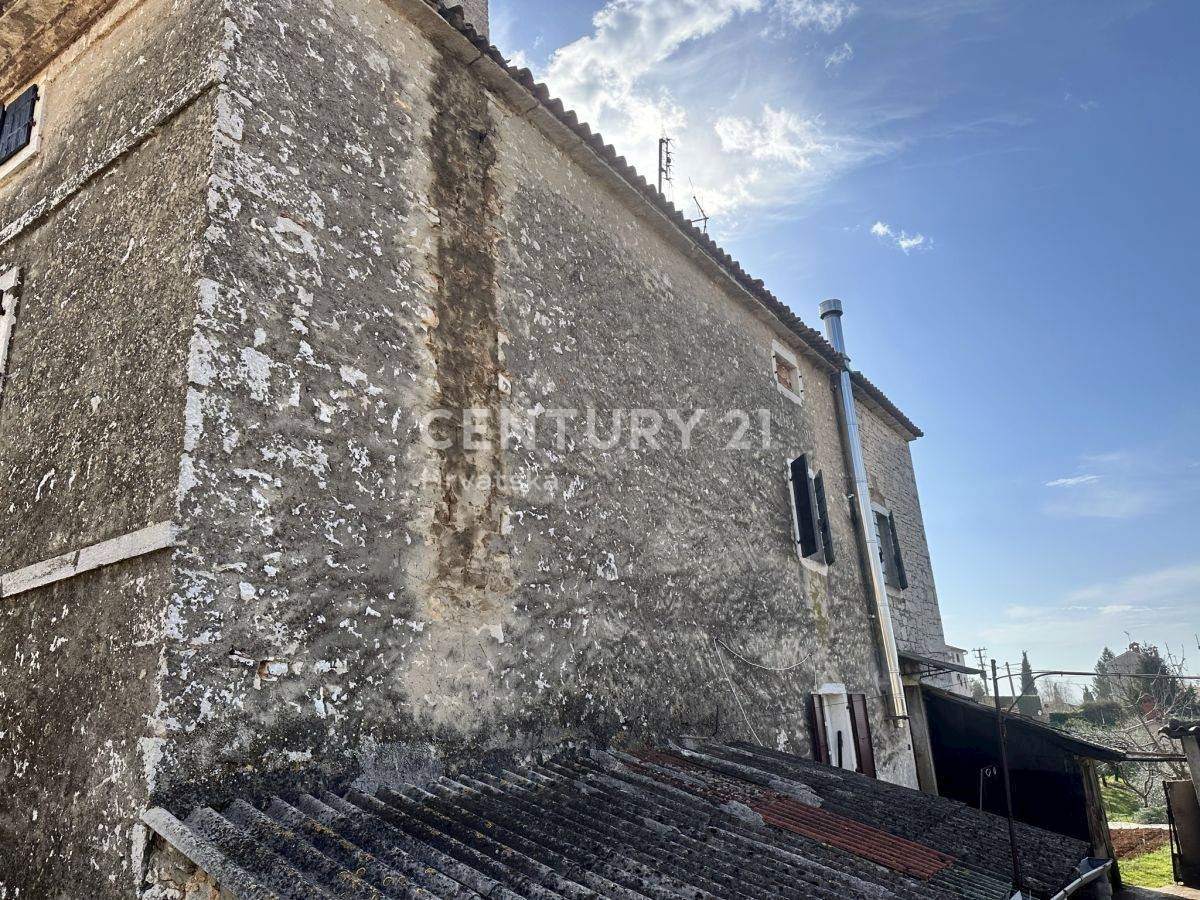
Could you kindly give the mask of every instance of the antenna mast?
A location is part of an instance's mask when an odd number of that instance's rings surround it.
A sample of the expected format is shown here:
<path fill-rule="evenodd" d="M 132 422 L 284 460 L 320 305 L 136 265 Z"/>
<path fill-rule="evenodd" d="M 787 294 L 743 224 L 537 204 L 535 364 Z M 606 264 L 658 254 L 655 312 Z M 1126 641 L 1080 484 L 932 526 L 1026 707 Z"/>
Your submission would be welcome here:
<path fill-rule="evenodd" d="M 658 148 L 658 191 L 662 195 L 665 182 L 671 182 L 671 172 L 673 161 L 671 150 L 672 139 L 664 135 L 659 139 Z"/>

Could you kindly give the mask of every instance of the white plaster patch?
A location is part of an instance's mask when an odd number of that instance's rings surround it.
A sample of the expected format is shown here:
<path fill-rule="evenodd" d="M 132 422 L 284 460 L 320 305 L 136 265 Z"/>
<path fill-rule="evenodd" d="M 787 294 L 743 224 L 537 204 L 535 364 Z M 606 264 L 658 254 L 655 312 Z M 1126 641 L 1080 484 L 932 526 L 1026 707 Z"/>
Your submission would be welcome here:
<path fill-rule="evenodd" d="M 184 441 L 184 450 L 190 453 L 195 450 L 203 433 L 203 427 L 202 394 L 190 386 L 187 391 L 185 406 Z"/>
<path fill-rule="evenodd" d="M 251 396 L 259 402 L 266 402 L 269 392 L 270 382 L 271 362 L 270 358 L 253 348 L 247 347 L 241 350 L 241 365 L 240 370 L 244 380 L 250 390 Z"/>
<path fill-rule="evenodd" d="M 606 580 L 611 582 L 618 580 L 619 574 L 613 553 L 606 553 L 606 561 L 597 566 L 597 573 Z"/>
<path fill-rule="evenodd" d="M 280 247 L 289 253 L 306 255 L 315 260 L 319 259 L 315 239 L 309 231 L 291 219 L 280 216 L 271 230 L 272 236 Z"/>

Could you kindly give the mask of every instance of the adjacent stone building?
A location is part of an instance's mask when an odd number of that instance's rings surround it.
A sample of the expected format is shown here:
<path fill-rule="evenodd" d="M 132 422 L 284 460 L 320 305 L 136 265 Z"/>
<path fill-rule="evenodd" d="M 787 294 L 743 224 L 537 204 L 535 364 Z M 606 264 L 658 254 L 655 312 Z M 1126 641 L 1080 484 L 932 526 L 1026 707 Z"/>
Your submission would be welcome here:
<path fill-rule="evenodd" d="M 426 0 L 14 0 L 0 5 L 0 91 L 12 153 L 0 167 L 0 687 L 0 897 L 129 896 L 141 885 L 148 835 L 140 816 L 150 806 L 183 809 L 285 784 L 374 786 L 415 781 L 448 767 L 578 743 L 629 747 L 686 734 L 716 735 L 837 761 L 841 714 L 854 737 L 841 762 L 904 785 L 917 783 L 909 726 L 887 712 L 881 639 L 856 530 L 835 379 L 842 357 L 663 200 L 526 73 L 509 69 L 485 44 L 486 0 L 451 13 Z M 870 489 L 885 539 L 895 637 L 902 652 L 938 658 L 945 648 L 909 446 L 921 433 L 875 386 L 854 376 Z M 822 494 L 811 511 L 820 551 L 805 557 L 790 463 L 801 457 Z"/>

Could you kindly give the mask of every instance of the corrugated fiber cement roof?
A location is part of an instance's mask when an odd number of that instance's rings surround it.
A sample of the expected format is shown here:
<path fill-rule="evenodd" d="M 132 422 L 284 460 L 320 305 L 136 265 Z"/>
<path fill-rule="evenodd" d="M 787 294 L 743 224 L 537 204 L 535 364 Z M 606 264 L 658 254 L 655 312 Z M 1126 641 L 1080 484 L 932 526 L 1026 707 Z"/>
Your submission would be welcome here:
<path fill-rule="evenodd" d="M 1006 821 L 962 804 L 752 745 L 701 742 L 629 754 L 614 751 L 560 754 L 539 765 L 439 778 L 428 785 L 365 793 L 302 795 L 195 809 L 182 820 L 163 809 L 150 810 L 144 818 L 153 829 L 238 898 L 572 898 L 827 898 L 831 900 L 999 900 L 1010 896 Z M 1037 895 L 1046 896 L 1064 886 L 1088 848 L 1080 841 L 1019 825 L 1026 874 Z"/>

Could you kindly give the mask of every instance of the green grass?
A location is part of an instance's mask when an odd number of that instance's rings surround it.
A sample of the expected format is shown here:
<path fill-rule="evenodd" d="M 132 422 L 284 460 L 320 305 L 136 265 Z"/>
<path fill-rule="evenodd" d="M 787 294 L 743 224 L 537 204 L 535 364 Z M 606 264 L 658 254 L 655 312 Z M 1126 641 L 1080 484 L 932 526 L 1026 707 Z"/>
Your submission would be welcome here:
<path fill-rule="evenodd" d="M 1171 846 L 1167 845 L 1154 852 L 1130 859 L 1120 861 L 1120 874 L 1125 884 L 1133 886 L 1149 888 L 1158 888 L 1174 883 L 1171 860 Z"/>
<path fill-rule="evenodd" d="M 1101 785 L 1102 800 L 1110 821 L 1131 821 L 1135 813 L 1142 808 L 1141 799 L 1130 789 L 1121 783 L 1109 778 L 1105 778 Z"/>

